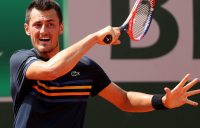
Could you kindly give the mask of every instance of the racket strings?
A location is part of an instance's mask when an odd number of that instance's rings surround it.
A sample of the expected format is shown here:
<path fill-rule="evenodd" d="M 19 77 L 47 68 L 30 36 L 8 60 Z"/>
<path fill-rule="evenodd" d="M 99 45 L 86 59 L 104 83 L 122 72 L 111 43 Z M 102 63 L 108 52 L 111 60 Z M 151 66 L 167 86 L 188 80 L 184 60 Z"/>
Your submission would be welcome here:
<path fill-rule="evenodd" d="M 136 10 L 135 18 L 131 21 L 133 22 L 132 25 L 133 23 L 132 29 L 132 33 L 133 33 L 135 38 L 141 38 L 142 34 L 143 36 L 145 32 L 148 28 L 150 21 L 151 23 L 151 19 L 152 13 L 151 8 L 153 4 L 152 2 L 151 4 L 151 0 L 143 0 L 138 7 L 137 12 Z"/>

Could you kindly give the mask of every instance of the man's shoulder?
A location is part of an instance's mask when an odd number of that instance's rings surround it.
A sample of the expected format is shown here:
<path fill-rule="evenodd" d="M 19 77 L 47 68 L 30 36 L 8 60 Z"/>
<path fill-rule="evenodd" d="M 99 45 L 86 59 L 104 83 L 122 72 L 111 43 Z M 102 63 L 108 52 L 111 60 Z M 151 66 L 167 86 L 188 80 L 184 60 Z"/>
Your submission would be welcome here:
<path fill-rule="evenodd" d="M 13 53 L 10 58 L 10 63 L 20 62 L 24 62 L 26 60 L 31 57 L 37 58 L 37 54 L 35 53 L 33 49 L 20 49 L 22 50 L 18 50 Z"/>
<path fill-rule="evenodd" d="M 82 66 L 87 67 L 93 70 L 93 69 L 96 70 L 101 69 L 102 70 L 101 66 L 97 63 L 99 62 L 97 62 L 91 58 L 90 58 L 86 56 L 85 56 L 83 57 L 82 57 L 78 64 L 79 68 L 80 67 Z"/>
<path fill-rule="evenodd" d="M 30 56 L 35 56 L 36 55 L 33 49 L 22 49 L 15 51 L 11 56 L 11 58 L 15 57 L 19 57 Z"/>
<path fill-rule="evenodd" d="M 31 49 L 21 49 L 16 51 L 11 55 L 22 54 L 26 54 L 31 53 L 29 54 L 33 53 L 33 50 Z"/>
<path fill-rule="evenodd" d="M 88 66 L 97 65 L 97 63 L 92 59 L 86 56 L 83 56 L 80 61 L 80 63 L 81 63 Z"/>

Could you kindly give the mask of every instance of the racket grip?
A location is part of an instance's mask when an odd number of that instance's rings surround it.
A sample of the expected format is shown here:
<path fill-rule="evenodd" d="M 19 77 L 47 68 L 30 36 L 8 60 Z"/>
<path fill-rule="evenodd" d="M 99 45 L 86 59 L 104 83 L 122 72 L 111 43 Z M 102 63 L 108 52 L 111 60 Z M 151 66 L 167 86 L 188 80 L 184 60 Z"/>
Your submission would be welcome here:
<path fill-rule="evenodd" d="M 111 43 L 113 39 L 112 35 L 108 34 L 110 35 L 106 35 L 103 40 L 105 42 L 103 43 L 110 44 Z"/>

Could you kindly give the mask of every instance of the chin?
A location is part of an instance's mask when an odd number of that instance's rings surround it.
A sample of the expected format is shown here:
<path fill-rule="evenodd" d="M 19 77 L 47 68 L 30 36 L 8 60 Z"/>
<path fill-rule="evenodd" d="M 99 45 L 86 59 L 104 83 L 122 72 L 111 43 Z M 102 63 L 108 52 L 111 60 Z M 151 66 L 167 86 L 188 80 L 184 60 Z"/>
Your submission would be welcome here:
<path fill-rule="evenodd" d="M 39 53 L 43 53 L 44 54 L 45 53 L 49 53 L 53 51 L 53 49 L 52 48 L 40 47 L 38 48 L 36 48 Z"/>

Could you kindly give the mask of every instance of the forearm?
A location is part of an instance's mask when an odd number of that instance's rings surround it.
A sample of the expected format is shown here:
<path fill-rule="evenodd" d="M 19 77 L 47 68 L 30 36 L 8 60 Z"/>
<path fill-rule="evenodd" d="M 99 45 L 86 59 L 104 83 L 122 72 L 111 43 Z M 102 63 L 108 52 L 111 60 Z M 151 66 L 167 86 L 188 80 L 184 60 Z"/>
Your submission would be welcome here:
<path fill-rule="evenodd" d="M 153 95 L 143 93 L 139 92 L 127 92 L 127 104 L 126 102 L 127 106 L 126 104 L 127 108 L 126 107 L 127 111 L 132 112 L 146 112 L 154 110 L 154 108 L 152 106 L 152 99 Z"/>
<path fill-rule="evenodd" d="M 61 76 L 70 71 L 78 62 L 83 56 L 85 54 L 97 43 L 97 40 L 95 34 L 92 34 L 87 36 L 73 45 L 63 50 L 58 53 L 47 62 L 48 67 L 51 67 L 52 71 L 54 72 L 57 77 Z"/>
<path fill-rule="evenodd" d="M 163 95 L 153 95 L 140 92 L 128 91 L 126 91 L 121 88 L 117 85 L 115 83 L 111 82 L 110 84 L 99 93 L 99 97 L 100 96 L 108 101 L 123 111 L 130 112 L 148 112 L 154 110 L 168 109 L 164 106 L 163 102 L 163 99 L 165 99 L 165 95 L 163 98 Z"/>

